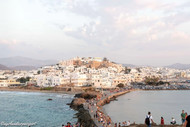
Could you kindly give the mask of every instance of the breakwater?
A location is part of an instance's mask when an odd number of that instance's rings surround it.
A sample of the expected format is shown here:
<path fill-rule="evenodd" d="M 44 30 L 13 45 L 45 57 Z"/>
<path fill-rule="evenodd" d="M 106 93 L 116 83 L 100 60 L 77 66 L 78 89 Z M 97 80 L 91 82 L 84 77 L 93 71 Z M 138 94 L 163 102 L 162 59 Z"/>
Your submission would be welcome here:
<path fill-rule="evenodd" d="M 118 97 L 125 94 L 130 92 L 132 90 L 125 90 L 127 91 L 123 91 L 111 94 L 111 95 L 106 96 L 102 99 L 100 101 L 99 100 L 97 104 L 100 106 L 104 106 L 104 105 L 109 103 L 109 102 L 114 100 Z"/>
<path fill-rule="evenodd" d="M 80 121 L 81 127 L 98 127 L 103 126 L 114 127 L 114 123 L 104 110 L 103 105 L 107 104 L 111 101 L 115 100 L 117 97 L 127 93 L 131 91 L 132 90 L 118 90 L 120 91 L 116 91 L 112 92 L 108 91 L 100 93 L 97 93 L 97 95 L 92 94 L 88 93 L 88 97 L 86 94 L 86 99 L 82 98 L 80 98 L 82 97 L 77 95 L 77 98 L 73 99 L 73 100 L 70 105 L 70 107 L 78 111 L 78 112 L 76 115 L 77 118 L 79 123 Z"/>

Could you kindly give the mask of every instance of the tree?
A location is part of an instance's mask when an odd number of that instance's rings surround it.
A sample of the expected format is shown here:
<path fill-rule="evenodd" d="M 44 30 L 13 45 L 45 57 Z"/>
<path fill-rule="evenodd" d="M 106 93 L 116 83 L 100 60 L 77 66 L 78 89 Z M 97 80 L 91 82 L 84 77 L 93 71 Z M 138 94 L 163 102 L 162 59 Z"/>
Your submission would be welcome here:
<path fill-rule="evenodd" d="M 124 87 L 124 84 L 123 83 L 119 83 L 117 86 L 117 87 L 122 88 Z"/>
<path fill-rule="evenodd" d="M 31 77 L 26 77 L 26 81 L 30 81 Z"/>
<path fill-rule="evenodd" d="M 129 74 L 131 71 L 131 69 L 126 67 L 125 68 L 124 73 L 127 74 Z"/>
<path fill-rule="evenodd" d="M 38 71 L 37 74 L 40 74 L 40 71 Z"/>
<path fill-rule="evenodd" d="M 107 61 L 109 60 L 105 57 L 104 56 L 103 61 Z"/>
<path fill-rule="evenodd" d="M 140 74 L 141 73 L 141 69 L 139 68 L 137 68 L 137 70 Z"/>
<path fill-rule="evenodd" d="M 159 85 L 163 85 L 165 83 L 162 81 L 160 81 L 156 84 Z"/>
<path fill-rule="evenodd" d="M 154 76 L 152 77 L 147 77 L 146 75 L 144 82 L 146 83 L 144 84 L 151 85 L 158 85 L 159 81 L 159 78 Z"/>
<path fill-rule="evenodd" d="M 20 78 L 19 78 L 15 81 L 22 83 L 27 83 L 25 82 L 30 81 L 31 77 L 25 77 L 27 78 L 22 77 Z"/>

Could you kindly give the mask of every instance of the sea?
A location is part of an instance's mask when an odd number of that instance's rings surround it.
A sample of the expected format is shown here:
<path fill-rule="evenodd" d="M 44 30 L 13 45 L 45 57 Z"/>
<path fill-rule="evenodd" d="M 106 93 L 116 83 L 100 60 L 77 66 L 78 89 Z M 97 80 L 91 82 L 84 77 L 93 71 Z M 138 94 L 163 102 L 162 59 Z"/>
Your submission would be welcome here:
<path fill-rule="evenodd" d="M 126 94 L 117 98 L 117 101 L 113 101 L 109 104 L 105 105 L 104 108 L 107 113 L 111 118 L 113 121 L 119 123 L 119 122 L 128 121 L 131 123 L 143 124 L 145 120 L 146 114 L 147 116 L 148 111 L 150 111 L 153 117 L 154 122 L 158 124 L 160 124 L 161 117 L 163 117 L 165 121 L 165 124 L 169 124 L 173 120 L 170 118 L 174 117 L 175 120 L 176 118 L 177 124 L 181 124 L 181 114 L 182 110 L 186 110 L 184 111 L 190 114 L 190 91 L 188 90 L 166 90 L 160 91 L 162 90 L 158 91 L 134 91 Z"/>
<path fill-rule="evenodd" d="M 67 105 L 66 104 L 71 102 L 73 98 L 73 95 L 66 94 L 50 93 L 27 92 L 25 92 L 3 91 L 0 91 L 0 126 L 2 127 L 5 125 L 17 124 L 19 125 L 25 123 L 26 125 L 28 124 L 35 125 L 30 127 L 60 127 L 68 122 L 71 122 L 71 124 L 76 123 L 78 119 L 74 118 L 76 111 L 73 110 Z M 53 99 L 51 100 L 53 101 L 48 101 L 49 98 Z"/>

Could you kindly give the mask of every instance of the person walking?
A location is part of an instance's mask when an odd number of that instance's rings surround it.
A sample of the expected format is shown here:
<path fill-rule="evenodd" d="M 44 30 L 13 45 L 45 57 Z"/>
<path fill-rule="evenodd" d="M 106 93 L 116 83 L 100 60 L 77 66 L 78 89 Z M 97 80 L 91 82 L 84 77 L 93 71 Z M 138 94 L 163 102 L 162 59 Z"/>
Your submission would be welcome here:
<path fill-rule="evenodd" d="M 184 127 L 190 127 L 190 115 L 188 115 L 184 124 Z"/>
<path fill-rule="evenodd" d="M 121 127 L 120 121 L 118 127 Z"/>
<path fill-rule="evenodd" d="M 149 113 L 148 111 L 148 115 L 146 115 L 145 120 L 145 125 L 146 123 L 147 127 L 151 127 L 151 124 L 155 122 L 153 122 L 153 118 L 150 111 Z"/>
<path fill-rule="evenodd" d="M 161 117 L 161 125 L 164 125 L 164 119 L 165 118 Z"/>
<path fill-rule="evenodd" d="M 182 125 L 184 125 L 186 113 L 185 115 L 184 111 L 183 109 L 181 115 Z"/>

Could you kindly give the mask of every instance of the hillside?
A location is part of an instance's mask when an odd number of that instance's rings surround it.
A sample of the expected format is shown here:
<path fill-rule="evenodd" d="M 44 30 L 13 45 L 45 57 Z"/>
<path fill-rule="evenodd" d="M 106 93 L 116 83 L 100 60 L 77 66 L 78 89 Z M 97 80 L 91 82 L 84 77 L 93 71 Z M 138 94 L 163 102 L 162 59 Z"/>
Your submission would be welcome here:
<path fill-rule="evenodd" d="M 14 66 L 16 67 L 11 67 L 12 70 L 26 70 L 27 71 L 37 69 L 37 67 L 31 66 Z"/>
<path fill-rule="evenodd" d="M 0 70 L 8 70 L 11 69 L 1 64 L 0 65 Z"/>
<path fill-rule="evenodd" d="M 176 63 L 177 64 L 173 64 L 165 67 L 170 68 L 171 68 L 183 70 L 190 69 L 190 64 L 186 64 Z"/>
<path fill-rule="evenodd" d="M 125 67 L 136 67 L 136 65 L 130 64 L 121 64 Z"/>

